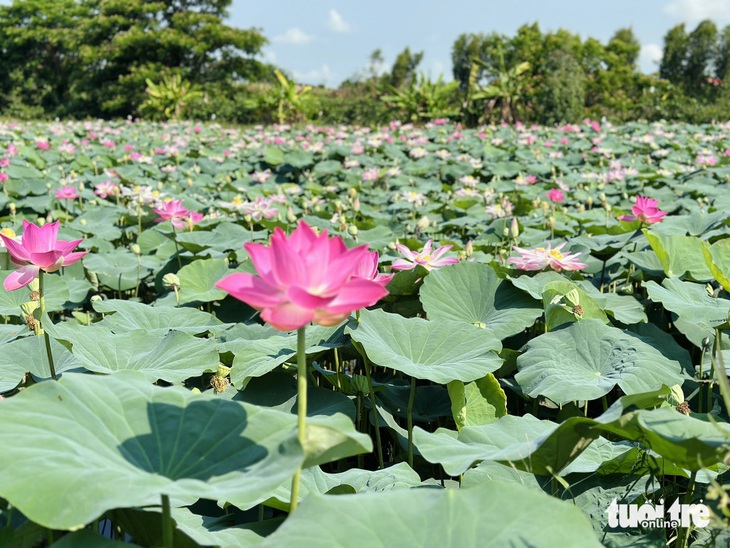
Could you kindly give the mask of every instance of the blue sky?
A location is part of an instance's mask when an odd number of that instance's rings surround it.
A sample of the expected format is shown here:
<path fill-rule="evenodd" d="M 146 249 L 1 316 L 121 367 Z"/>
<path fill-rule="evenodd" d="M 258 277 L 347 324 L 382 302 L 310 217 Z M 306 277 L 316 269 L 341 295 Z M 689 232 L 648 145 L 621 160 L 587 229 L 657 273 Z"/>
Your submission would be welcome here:
<path fill-rule="evenodd" d="M 265 59 L 289 71 L 299 82 L 334 86 L 366 67 L 370 53 L 378 47 L 382 50 L 388 69 L 398 53 L 408 46 L 413 51 L 425 51 L 421 68 L 435 78 L 440 73 L 451 76 L 450 52 L 454 40 L 463 32 L 498 32 L 512 36 L 522 24 L 537 22 L 543 32 L 563 28 L 579 34 L 584 38 L 592 36 L 605 43 L 620 27 L 632 27 L 643 47 L 639 66 L 646 72 L 656 71 L 666 30 L 683 21 L 691 31 L 701 19 L 710 18 L 721 27 L 730 23 L 730 0 L 388 0 L 233 0 L 229 23 L 240 28 L 258 27 L 270 41 L 265 51 Z"/>

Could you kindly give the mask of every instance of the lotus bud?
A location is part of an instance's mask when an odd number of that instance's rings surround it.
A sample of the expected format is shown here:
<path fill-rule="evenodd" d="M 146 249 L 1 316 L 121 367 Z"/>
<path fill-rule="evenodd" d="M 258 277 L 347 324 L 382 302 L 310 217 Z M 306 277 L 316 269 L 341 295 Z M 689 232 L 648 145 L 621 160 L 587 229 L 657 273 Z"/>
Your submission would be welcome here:
<path fill-rule="evenodd" d="M 519 227 L 518 222 L 516 217 L 513 217 L 509 229 L 509 237 L 514 240 L 517 240 L 519 236 Z"/>
<path fill-rule="evenodd" d="M 349 188 L 347 192 L 350 198 L 355 198 L 357 195 L 357 189 L 353 188 Z"/>
<path fill-rule="evenodd" d="M 396 248 L 395 242 L 391 242 L 386 246 L 391 250 L 395 250 Z"/>
<path fill-rule="evenodd" d="M 10 202 L 8 205 L 9 209 L 11 214 L 14 215 L 16 214 L 16 207 L 17 207 L 15 202 Z"/>
<path fill-rule="evenodd" d="M 176 274 L 172 273 L 167 273 L 169 274 L 164 275 L 162 279 L 162 284 L 165 289 L 171 289 L 175 290 L 180 288 L 180 279 Z"/>
<path fill-rule="evenodd" d="M 607 213 L 610 213 L 612 210 L 612 206 L 606 202 L 604 205 L 604 207 Z"/>
<path fill-rule="evenodd" d="M 541 201 L 540 203 L 540 207 L 543 212 L 547 212 L 549 208 L 549 206 L 548 202 L 544 201 Z"/>
<path fill-rule="evenodd" d="M 503 229 L 503 237 L 505 238 L 509 238 L 510 234 L 510 228 L 505 225 Z"/>
<path fill-rule="evenodd" d="M 428 217 L 424 215 L 418 220 L 416 224 L 416 228 L 420 231 L 422 231 L 428 228 L 430 224 L 430 221 Z"/>
<path fill-rule="evenodd" d="M 295 215 L 291 206 L 288 206 L 286 214 L 286 218 L 289 223 L 295 223 L 297 219 L 296 215 Z"/>
<path fill-rule="evenodd" d="M 336 200 L 334 203 L 334 206 L 337 212 L 340 213 L 341 213 L 343 209 L 343 205 L 341 201 L 340 200 Z"/>
<path fill-rule="evenodd" d="M 555 218 L 553 216 L 550 216 L 547 223 L 549 228 L 554 230 L 556 221 Z"/>
<path fill-rule="evenodd" d="M 587 204 L 589 208 L 593 206 L 594 201 L 593 201 L 592 197 L 589 196 L 586 200 L 586 204 Z"/>
<path fill-rule="evenodd" d="M 581 212 L 581 213 L 586 211 L 586 209 L 584 205 L 583 204 L 579 204 L 578 207 L 578 211 Z"/>
<path fill-rule="evenodd" d="M 141 249 L 139 245 L 136 243 L 134 243 L 130 245 L 130 249 L 135 255 L 140 256 L 141 254 Z"/>
<path fill-rule="evenodd" d="M 599 194 L 599 199 L 601 202 L 605 202 L 606 200 L 606 194 L 602 192 L 602 193 Z"/>
<path fill-rule="evenodd" d="M 466 257 L 471 257 L 473 254 L 474 250 L 473 245 L 473 241 L 469 240 L 466 245 L 464 250 Z"/>
<path fill-rule="evenodd" d="M 192 179 L 188 178 L 187 181 L 187 186 L 188 188 L 192 188 L 194 185 Z"/>
<path fill-rule="evenodd" d="M 359 197 L 356 197 L 353 202 L 352 207 L 355 212 L 359 212 L 361 207 L 361 203 L 360 202 Z"/>
<path fill-rule="evenodd" d="M 91 301 L 92 305 L 97 302 L 102 301 L 103 299 L 101 295 L 93 295 L 90 299 L 90 303 Z"/>
<path fill-rule="evenodd" d="M 349 226 L 347 230 L 352 236 L 357 237 L 358 233 L 358 229 L 356 225 L 353 224 Z"/>
<path fill-rule="evenodd" d="M 162 190 L 164 186 L 162 182 L 157 182 L 157 186 L 158 190 Z"/>
<path fill-rule="evenodd" d="M 83 181 L 81 181 L 78 183 L 78 187 L 80 191 L 83 191 L 85 189 L 85 185 Z"/>

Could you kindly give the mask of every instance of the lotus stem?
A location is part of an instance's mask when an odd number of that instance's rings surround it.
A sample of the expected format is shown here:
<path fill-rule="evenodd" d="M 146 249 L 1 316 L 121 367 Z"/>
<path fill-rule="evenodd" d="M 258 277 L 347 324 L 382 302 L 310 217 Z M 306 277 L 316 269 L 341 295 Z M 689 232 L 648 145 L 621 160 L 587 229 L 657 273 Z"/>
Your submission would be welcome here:
<path fill-rule="evenodd" d="M 408 463 L 411 468 L 413 467 L 413 416 L 413 408 L 415 400 L 416 390 L 416 381 L 415 377 L 411 377 L 411 382 L 409 398 L 407 410 L 407 419 L 408 441 Z"/>
<path fill-rule="evenodd" d="M 162 526 L 163 548 L 174 548 L 174 543 L 173 538 L 174 532 L 174 528 L 171 515 L 171 511 L 169 497 L 168 495 L 161 495 L 162 502 Z"/>
<path fill-rule="evenodd" d="M 379 468 L 384 470 L 384 463 L 382 445 L 379 427 L 379 422 L 376 402 L 376 398 L 372 382 L 371 368 L 368 360 L 363 351 L 363 358 L 367 381 L 368 385 L 368 389 L 371 401 L 373 414 L 373 419 L 375 431 L 376 443 Z"/>
<path fill-rule="evenodd" d="M 306 434 L 307 394 L 307 364 L 305 350 L 305 327 L 300 327 L 297 332 L 297 391 L 298 413 L 297 428 L 300 445 L 304 446 L 305 442 Z M 300 483 L 301 471 L 301 464 L 295 472 L 292 481 L 290 504 L 290 513 L 294 512 L 298 505 Z"/>
<path fill-rule="evenodd" d="M 42 329 L 44 338 L 50 373 L 53 380 L 58 380 L 57 378 L 51 347 L 50 338 L 47 332 L 43 329 Z M 44 280 L 44 271 L 41 269 L 38 276 L 39 286 L 39 304 L 41 323 L 46 309 L 45 303 Z M 40 327 L 42 328 L 42 322 Z"/>

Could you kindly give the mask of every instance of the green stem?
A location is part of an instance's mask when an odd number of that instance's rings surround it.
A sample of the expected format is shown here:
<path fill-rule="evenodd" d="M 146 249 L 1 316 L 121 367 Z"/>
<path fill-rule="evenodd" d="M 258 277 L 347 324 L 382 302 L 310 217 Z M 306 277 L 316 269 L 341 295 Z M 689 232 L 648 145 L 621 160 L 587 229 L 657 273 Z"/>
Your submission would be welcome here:
<path fill-rule="evenodd" d="M 305 327 L 300 327 L 297 332 L 297 390 L 298 416 L 297 425 L 299 441 L 303 448 L 305 444 L 306 432 L 307 396 L 307 364 L 305 350 Z M 294 512 L 298 505 L 301 470 L 301 465 L 296 471 L 293 477 L 292 482 L 290 502 L 290 513 Z"/>
<path fill-rule="evenodd" d="M 680 528 L 677 539 L 676 548 L 686 548 L 689 539 L 691 527 L 687 527 L 685 528 Z M 695 483 L 697 472 L 693 471 L 691 474 L 684 501 L 684 504 L 688 505 L 691 504 L 692 498 L 694 491 Z"/>
<path fill-rule="evenodd" d="M 602 403 L 604 413 L 608 408 L 608 403 L 606 395 L 603 395 L 602 398 Z"/>
<path fill-rule="evenodd" d="M 183 269 L 182 268 L 180 253 L 179 248 L 176 236 L 176 229 L 173 224 L 172 230 L 173 228 L 173 234 L 176 251 L 176 255 L 179 269 Z"/>
<path fill-rule="evenodd" d="M 368 385 L 368 389 L 371 400 L 373 415 L 373 419 L 375 431 L 377 451 L 379 467 L 380 469 L 384 469 L 384 465 L 382 445 L 379 427 L 379 421 L 376 403 L 376 398 L 372 382 L 371 368 L 368 359 L 363 354 L 363 358 Z"/>
<path fill-rule="evenodd" d="M 49 366 L 51 376 L 53 380 L 58 380 L 57 378 L 51 347 L 50 338 L 47 332 L 43 329 L 44 338 Z M 39 293 L 40 321 L 42 322 L 46 307 L 45 306 L 44 283 L 44 271 L 41 269 L 38 276 L 39 284 Z"/>
<path fill-rule="evenodd" d="M 713 364 L 724 403 L 726 407 L 726 412 L 730 412 L 730 383 L 728 379 L 722 354 L 721 342 L 721 333 L 719 329 L 715 329 L 715 342 L 713 354 L 715 362 Z M 708 412 L 710 412 L 712 408 L 708 408 Z"/>
<path fill-rule="evenodd" d="M 408 462 L 409 466 L 413 467 L 413 408 L 415 400 L 416 390 L 416 381 L 415 377 L 411 377 L 411 384 L 408 404 L 407 413 L 408 446 Z"/>
<path fill-rule="evenodd" d="M 173 539 L 174 528 L 171 515 L 171 511 L 169 497 L 168 495 L 161 495 L 162 503 L 162 526 L 163 548 L 173 548 L 174 544 Z"/>

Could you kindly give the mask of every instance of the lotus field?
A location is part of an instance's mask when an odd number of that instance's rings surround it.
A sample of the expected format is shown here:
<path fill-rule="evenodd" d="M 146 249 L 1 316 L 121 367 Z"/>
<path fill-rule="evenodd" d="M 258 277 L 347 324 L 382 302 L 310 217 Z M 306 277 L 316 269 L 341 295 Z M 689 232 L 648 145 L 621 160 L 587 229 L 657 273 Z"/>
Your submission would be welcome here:
<path fill-rule="evenodd" d="M 725 373 L 730 361 L 730 126 L 581 124 L 555 127 L 497 126 L 468 131 L 440 119 L 421 128 L 395 122 L 383 128 L 278 126 L 241 129 L 191 123 L 159 125 L 129 121 L 0 124 L 0 316 L 0 546 L 103 546 L 126 543 L 148 546 L 579 546 L 725 546 L 729 543 L 730 387 Z"/>

